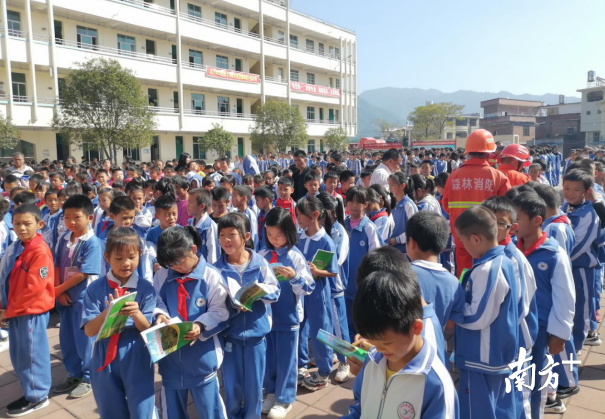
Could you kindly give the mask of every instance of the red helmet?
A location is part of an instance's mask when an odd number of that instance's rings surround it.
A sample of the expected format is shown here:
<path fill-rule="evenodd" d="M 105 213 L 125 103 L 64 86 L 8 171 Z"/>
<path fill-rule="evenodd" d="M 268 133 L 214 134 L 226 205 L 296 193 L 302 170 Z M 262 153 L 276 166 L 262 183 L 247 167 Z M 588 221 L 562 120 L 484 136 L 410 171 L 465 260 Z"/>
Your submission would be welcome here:
<path fill-rule="evenodd" d="M 496 151 L 496 146 L 492 135 L 489 131 L 482 129 L 477 130 L 472 132 L 468 137 L 466 141 L 465 148 L 465 153 L 490 153 Z"/>
<path fill-rule="evenodd" d="M 523 162 L 523 167 L 527 167 L 531 164 L 530 160 L 530 154 L 529 150 L 525 146 L 518 144 L 510 144 L 503 149 L 500 158 L 510 157 L 514 158 L 519 161 Z"/>

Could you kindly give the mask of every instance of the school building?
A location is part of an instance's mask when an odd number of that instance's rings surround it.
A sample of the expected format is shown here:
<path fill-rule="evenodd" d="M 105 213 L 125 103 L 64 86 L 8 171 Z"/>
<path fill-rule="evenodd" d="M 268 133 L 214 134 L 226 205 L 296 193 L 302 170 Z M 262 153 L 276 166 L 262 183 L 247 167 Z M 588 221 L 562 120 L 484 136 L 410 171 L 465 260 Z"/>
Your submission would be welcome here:
<path fill-rule="evenodd" d="M 21 131 L 22 140 L 17 148 L 30 159 L 65 159 L 68 155 L 100 158 L 99 151 L 85 144 L 81 149 L 69 144 L 50 127 L 53 116 L 60 108 L 61 81 L 79 62 L 98 57 L 112 58 L 135 73 L 157 117 L 157 129 L 153 146 L 123 151 L 139 161 L 177 158 L 181 152 L 189 152 L 195 158 L 214 158 L 199 147 L 197 140 L 216 123 L 234 135 L 234 144 L 231 156 L 251 154 L 250 133 L 258 107 L 267 100 L 285 101 L 298 108 L 307 123 L 308 151 L 323 150 L 322 136 L 329 127 L 342 126 L 350 137 L 357 134 L 357 46 L 354 32 L 291 9 L 285 0 L 0 0 L 2 21 L 0 31 L 0 113 L 8 116 Z M 10 156 L 14 150 L 0 150 L 0 157 Z"/>

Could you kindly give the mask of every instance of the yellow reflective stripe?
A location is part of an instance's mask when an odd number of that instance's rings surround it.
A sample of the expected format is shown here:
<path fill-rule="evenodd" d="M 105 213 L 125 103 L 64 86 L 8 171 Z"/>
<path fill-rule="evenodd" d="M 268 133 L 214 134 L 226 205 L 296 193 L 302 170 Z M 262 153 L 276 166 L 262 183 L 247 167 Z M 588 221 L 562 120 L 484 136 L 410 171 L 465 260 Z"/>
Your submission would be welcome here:
<path fill-rule="evenodd" d="M 449 202 L 448 207 L 449 208 L 469 208 L 473 206 L 479 205 L 483 202 L 479 201 L 480 202 L 472 201 L 452 201 L 454 202 Z"/>

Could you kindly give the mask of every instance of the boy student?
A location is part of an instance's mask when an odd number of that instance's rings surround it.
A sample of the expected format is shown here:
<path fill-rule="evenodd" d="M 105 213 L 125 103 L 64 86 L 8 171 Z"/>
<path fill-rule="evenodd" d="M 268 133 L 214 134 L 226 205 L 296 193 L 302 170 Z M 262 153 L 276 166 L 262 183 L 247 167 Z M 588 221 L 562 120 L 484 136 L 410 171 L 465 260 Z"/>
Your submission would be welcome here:
<path fill-rule="evenodd" d="M 548 386 L 541 391 L 539 389 L 545 383 L 536 383 L 531 396 L 532 417 L 540 419 L 542 412 L 561 413 L 565 411 L 565 406 L 559 399 L 578 392 L 578 368 L 574 365 L 572 373 L 567 366 L 562 364 L 563 360 L 568 361 L 568 354 L 575 354 L 572 336 L 572 330 L 574 323 L 575 297 L 575 287 L 569 258 L 566 252 L 554 238 L 549 238 L 541 227 L 546 214 L 546 203 L 536 194 L 525 192 L 518 195 L 514 201 L 517 213 L 517 226 L 518 248 L 524 253 L 533 269 L 537 283 L 536 294 L 539 326 L 537 338 L 532 350 L 533 362 L 537 371 L 542 370 L 546 364 L 546 353 L 554 355 L 554 361 L 559 364 L 552 369 L 559 375 L 559 388 L 563 392 L 557 397 L 557 392 L 546 395 L 547 391 L 552 389 Z"/>
<path fill-rule="evenodd" d="M 278 179 L 277 186 L 277 190 L 278 194 L 277 198 L 275 202 L 275 206 L 283 208 L 289 211 L 296 224 L 295 210 L 296 204 L 291 196 L 294 191 L 294 180 L 290 177 L 282 176 Z"/>
<path fill-rule="evenodd" d="M 339 178 L 341 187 L 337 191 L 345 200 L 346 205 L 346 197 L 348 190 L 354 186 L 355 182 L 355 175 L 350 170 L 345 170 L 340 173 Z"/>
<path fill-rule="evenodd" d="M 13 219 L 14 231 L 18 238 L 5 252 L 0 267 L 0 323 L 9 318 L 8 326 L 10 345 L 10 358 L 24 393 L 22 397 L 8 404 L 7 408 L 9 417 L 24 416 L 49 405 L 48 395 L 51 385 L 51 371 L 49 345 L 46 331 L 49 319 L 49 312 L 55 305 L 54 273 L 52 253 L 37 230 L 43 227 L 40 211 L 35 205 L 25 204 L 15 210 Z"/>
<path fill-rule="evenodd" d="M 430 160 L 423 160 L 420 165 L 420 171 L 423 176 L 428 179 L 434 179 L 434 176 L 432 175 L 433 169 L 433 162 Z"/>
<path fill-rule="evenodd" d="M 274 194 L 272 188 L 267 186 L 258 188 L 254 191 L 254 195 L 257 208 L 259 209 L 258 214 L 258 238 L 257 249 L 259 250 L 264 248 L 267 246 L 265 230 L 265 219 L 269 211 L 273 208 Z"/>
<path fill-rule="evenodd" d="M 459 415 L 456 391 L 448 371 L 437 356 L 436 349 L 421 336 L 423 329 L 423 309 L 419 286 L 409 265 L 398 271 L 375 271 L 360 281 L 358 292 L 355 298 L 353 314 L 356 328 L 372 346 L 355 381 L 353 389 L 355 402 L 349 409 L 349 414 L 342 419 L 351 419 L 381 417 L 458 419 Z"/>
<path fill-rule="evenodd" d="M 323 179 L 326 192 L 336 199 L 341 202 L 344 208 L 344 201 L 343 197 L 336 191 L 338 186 L 339 180 L 339 174 L 334 171 L 330 171 L 325 174 Z"/>
<path fill-rule="evenodd" d="M 232 203 L 233 207 L 232 212 L 235 212 L 243 214 L 250 220 L 250 226 L 251 238 L 256 248 L 258 248 L 259 238 L 258 220 L 255 211 L 248 207 L 248 203 L 252 196 L 252 189 L 245 185 L 238 185 L 233 188 L 232 199 Z"/>
<path fill-rule="evenodd" d="M 113 183 L 118 180 L 123 181 L 124 179 L 124 173 L 122 169 L 116 166 L 115 166 L 111 168 L 111 181 L 108 183 L 113 186 Z"/>
<path fill-rule="evenodd" d="M 65 175 L 61 172 L 55 172 L 50 174 L 50 183 L 52 187 L 59 190 L 65 187 L 66 186 L 65 179 Z"/>
<path fill-rule="evenodd" d="M 512 373 L 509 364 L 516 361 L 519 347 L 518 304 L 518 295 L 513 265 L 504 254 L 504 247 L 498 245 L 498 230 L 496 216 L 484 207 L 476 206 L 468 209 L 459 215 L 455 223 L 456 234 L 474 260 L 473 267 L 464 273 L 461 285 L 464 290 L 454 304 L 450 317 L 455 324 L 455 366 L 460 369 L 459 389 L 461 418 L 479 417 L 487 419 L 516 419 L 520 416 L 523 405 L 515 392 L 505 393 L 505 377 Z"/>
<path fill-rule="evenodd" d="M 212 196 L 210 192 L 202 188 L 198 188 L 190 191 L 188 197 L 187 211 L 192 218 L 189 219 L 189 225 L 195 227 L 199 234 L 201 239 L 201 246 L 198 250 L 209 264 L 213 265 L 217 261 L 220 254 L 220 246 L 218 241 L 217 224 L 208 216 L 208 211 L 211 207 L 212 203 Z"/>
<path fill-rule="evenodd" d="M 16 176 L 12 174 L 7 174 L 9 175 L 4 176 L 4 180 L 2 185 L 3 191 L 4 189 L 3 195 L 4 197 L 8 197 L 10 192 L 13 188 L 18 186 L 20 185 L 19 180 Z"/>
<path fill-rule="evenodd" d="M 566 251 L 567 255 L 571 255 L 572 251 L 575 246 L 575 234 L 572 228 L 571 223 L 567 215 L 561 213 L 560 208 L 561 205 L 559 192 L 554 188 L 548 185 L 538 184 L 533 187 L 536 192 L 544 201 L 546 205 L 546 214 L 542 225 L 542 229 L 548 236 L 553 238 L 558 241 L 560 246 Z"/>
<path fill-rule="evenodd" d="M 312 197 L 317 195 L 319 192 L 321 184 L 321 177 L 316 172 L 309 170 L 304 177 L 304 186 L 307 192 L 306 196 Z"/>
<path fill-rule="evenodd" d="M 211 191 L 212 199 L 212 212 L 210 216 L 213 221 L 218 224 L 219 220 L 225 215 L 229 213 L 229 208 L 230 194 L 225 188 L 221 187 L 216 187 Z"/>
<path fill-rule="evenodd" d="M 99 169 L 96 174 L 96 182 L 99 189 L 103 188 L 107 188 L 110 187 L 109 183 L 109 176 L 108 172 L 104 169 Z"/>
<path fill-rule="evenodd" d="M 408 255 L 412 261 L 412 268 L 417 276 L 423 298 L 433 304 L 436 315 L 441 325 L 446 324 L 456 298 L 462 291 L 458 279 L 444 268 L 439 262 L 439 256 L 446 247 L 449 237 L 449 225 L 443 217 L 436 213 L 428 211 L 422 211 L 413 215 L 408 221 L 406 230 L 407 248 Z"/>
<path fill-rule="evenodd" d="M 74 195 L 66 200 L 63 206 L 63 210 L 65 225 L 68 231 L 59 238 L 54 256 L 55 272 L 55 293 L 58 301 L 57 308 L 60 314 L 61 326 L 59 336 L 61 349 L 65 367 L 68 373 L 68 377 L 52 390 L 57 393 L 70 393 L 70 397 L 79 398 L 90 395 L 92 391 L 90 380 L 91 341 L 80 327 L 82 316 L 83 301 L 87 285 L 101 274 L 102 249 L 104 245 L 93 233 L 89 225 L 93 218 L 93 207 L 91 202 L 87 197 L 80 195 Z"/>
<path fill-rule="evenodd" d="M 97 237 L 105 243 L 110 232 L 114 227 L 132 227 L 135 219 L 136 209 L 134 202 L 127 196 L 117 196 L 111 203 L 108 212 L 110 220 L 108 223 L 104 224 L 102 228 L 98 232 Z"/>

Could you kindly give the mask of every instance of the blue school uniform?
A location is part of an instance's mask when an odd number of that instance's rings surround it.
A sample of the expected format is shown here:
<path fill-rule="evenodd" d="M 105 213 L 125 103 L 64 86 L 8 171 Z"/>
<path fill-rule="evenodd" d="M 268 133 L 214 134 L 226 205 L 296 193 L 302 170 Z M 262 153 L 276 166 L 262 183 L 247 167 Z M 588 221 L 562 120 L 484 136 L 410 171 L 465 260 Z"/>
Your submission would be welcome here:
<path fill-rule="evenodd" d="M 265 230 L 265 219 L 267 214 L 263 211 L 259 209 L 257 214 L 258 236 L 258 242 L 255 243 L 257 251 L 259 251 L 267 247 L 266 235 Z"/>
<path fill-rule="evenodd" d="M 95 235 L 104 243 L 106 243 L 109 232 L 110 232 L 114 225 L 114 221 L 110 219 L 108 219 L 101 221 L 97 226 L 97 227 L 95 231 Z"/>
<path fill-rule="evenodd" d="M 411 265 L 418 279 L 422 295 L 426 302 L 433 304 L 436 315 L 441 325 L 445 325 L 449 318 L 455 300 L 463 291 L 457 278 L 446 270 L 441 264 L 420 260 L 415 260 Z"/>
<path fill-rule="evenodd" d="M 244 211 L 240 214 L 247 216 L 250 221 L 250 228 L 251 238 L 254 244 L 256 249 L 259 242 L 258 231 L 259 233 L 258 226 L 258 222 L 257 217 L 254 211 L 247 206 Z M 236 208 L 233 208 L 232 212 L 240 213 Z"/>
<path fill-rule="evenodd" d="M 92 339 L 87 337 L 80 327 L 82 318 L 84 298 L 87 286 L 101 274 L 103 257 L 102 252 L 103 246 L 101 241 L 94 234 L 90 228 L 85 234 L 71 243 L 70 238 L 72 233 L 68 232 L 59 239 L 54 256 L 55 267 L 59 268 L 61 284 L 66 281 L 66 270 L 70 268 L 79 273 L 87 274 L 87 278 L 75 286 L 66 291 L 71 300 L 71 306 L 56 305 L 60 315 L 61 326 L 59 336 L 64 365 L 70 377 L 79 378 L 86 383 L 90 383 L 90 367 Z"/>
<path fill-rule="evenodd" d="M 136 418 L 144 419 L 157 417 L 155 409 L 154 367 L 144 342 L 132 319 L 127 318 L 126 329 L 119 334 L 116 358 L 102 370 L 96 371 L 104 365 L 110 339 L 103 339 L 95 343 L 91 361 L 91 381 L 97 406 L 101 417 Z M 106 307 L 105 302 L 110 294 L 114 295 L 114 289 L 110 287 L 109 282 L 131 293 L 137 291 L 136 301 L 141 312 L 149 323 L 153 323 L 153 314 L 156 304 L 156 295 L 152 285 L 138 276 L 136 271 L 124 285 L 109 271 L 106 276 L 92 282 L 85 291 L 81 327 L 84 328 L 86 324 L 100 315 Z"/>
<path fill-rule="evenodd" d="M 1 260 L 9 246 L 16 240 L 16 235 L 13 231 L 9 229 L 5 222 L 2 220 L 0 223 L 0 260 Z"/>
<path fill-rule="evenodd" d="M 575 245 L 575 235 L 570 222 L 566 215 L 559 215 L 548 218 L 542 223 L 542 230 L 550 237 L 554 238 L 559 244 L 566 251 L 568 255 L 571 255 Z"/>
<path fill-rule="evenodd" d="M 141 211 L 136 212 L 133 224 L 135 229 L 140 231 L 139 235 L 145 235 L 152 226 L 154 215 L 148 208 L 143 207 Z"/>
<path fill-rule="evenodd" d="M 353 336 L 357 333 L 353 323 L 352 307 L 357 290 L 356 279 L 357 270 L 363 256 L 372 250 L 381 246 L 381 242 L 378 236 L 376 226 L 372 223 L 368 217 L 364 215 L 357 226 L 351 229 L 350 217 L 345 220 L 345 227 L 349 236 L 349 276 L 345 291 L 345 296 L 347 307 L 347 313 L 349 332 Z"/>
<path fill-rule="evenodd" d="M 204 214 L 198 221 L 198 222 L 194 224 L 194 218 L 188 219 L 188 224 L 195 227 L 200 236 L 202 245 L 198 251 L 209 264 L 213 265 L 217 261 L 220 254 L 220 245 L 218 239 L 217 224 L 212 220 L 208 214 Z"/>
<path fill-rule="evenodd" d="M 299 359 L 298 364 L 299 368 L 306 368 L 309 361 L 308 336 L 316 336 L 320 328 L 328 331 L 333 329 L 333 318 L 330 304 L 331 298 L 330 281 L 325 277 L 316 277 L 315 282 L 315 290 L 304 299 L 304 319 L 301 325 L 299 340 Z M 335 253 L 331 263 L 325 270 L 334 274 L 339 274 L 337 250 L 333 241 L 327 234 L 323 227 L 318 232 L 310 237 L 303 231 L 297 246 L 304 256 L 307 262 L 311 262 L 319 249 Z M 332 371 L 333 349 L 312 338 L 313 352 L 316 364 L 321 375 L 325 377 Z"/>
<path fill-rule="evenodd" d="M 225 363 L 223 367 L 227 410 L 229 418 L 243 418 L 260 417 L 262 400 L 262 384 L 265 368 L 267 343 L 265 337 L 271 330 L 270 322 L 271 310 L 270 304 L 277 302 L 280 294 L 280 287 L 267 261 L 257 253 L 248 250 L 251 254 L 250 261 L 244 272 L 240 275 L 227 260 L 227 255 L 222 255 L 215 265 L 222 275 L 224 285 L 234 281 L 241 286 L 256 281 L 265 285 L 271 291 L 261 299 L 255 302 L 252 307 L 252 311 L 244 312 L 237 312 L 229 319 L 229 326 L 225 332 Z"/>
<path fill-rule="evenodd" d="M 383 208 L 378 211 L 370 211 L 368 215 L 370 219 L 375 225 L 377 229 L 377 233 L 382 245 L 386 244 L 391 236 L 394 227 L 394 223 L 392 217 L 387 213 L 385 208 Z"/>
<path fill-rule="evenodd" d="M 349 269 L 349 239 L 348 234 L 344 226 L 337 221 L 332 225 L 331 237 L 336 245 L 337 252 L 339 272 L 337 276 L 328 278 L 330 283 L 331 293 L 331 305 L 333 317 L 333 329 L 334 335 L 343 340 L 350 342 L 351 338 L 348 325 L 346 301 L 344 297 L 344 292 L 348 283 Z M 346 357 L 340 353 L 336 353 L 338 360 L 342 363 L 346 363 Z"/>
<path fill-rule="evenodd" d="M 427 305 L 423 306 L 423 323 L 424 327 L 420 335 L 426 340 L 424 341 L 434 347 L 440 360 L 444 365 L 448 365 L 446 352 L 447 352 L 442 326 L 436 314 L 433 303 L 427 303 Z"/>
<path fill-rule="evenodd" d="M 447 163 L 449 163 L 445 160 L 434 160 L 433 165 L 433 171 L 432 175 L 436 177 L 438 175 L 447 171 Z"/>
<path fill-rule="evenodd" d="M 415 203 L 406 195 L 402 200 L 397 203 L 391 214 L 395 224 L 392 234 L 390 238 L 394 238 L 396 241 L 395 247 L 402 252 L 406 254 L 406 234 L 405 236 L 407 222 L 414 214 L 418 212 L 418 209 Z"/>
<path fill-rule="evenodd" d="M 302 296 L 311 294 L 315 287 L 315 282 L 312 277 L 305 259 L 299 249 L 295 247 L 291 249 L 284 248 L 272 250 L 264 248 L 259 254 L 270 263 L 280 263 L 284 266 L 290 267 L 297 273 L 294 278 L 280 282 L 280 295 L 278 301 L 272 304 L 273 321 L 271 331 L 267 336 L 266 366 L 263 383 L 266 394 L 274 394 L 278 402 L 290 404 L 295 401 L 297 385 L 297 357 L 300 323 L 303 319 L 303 311 Z"/>

